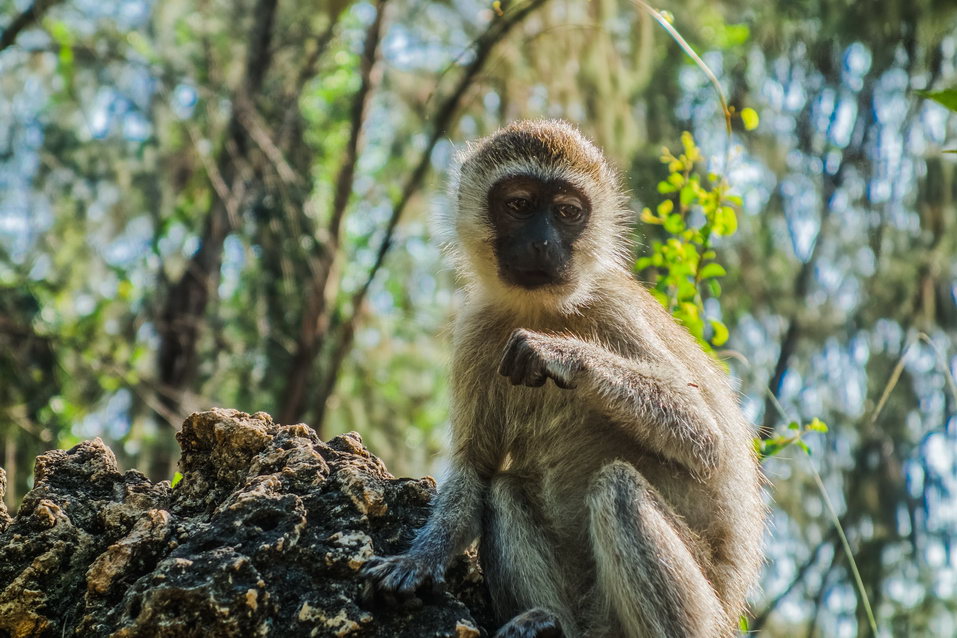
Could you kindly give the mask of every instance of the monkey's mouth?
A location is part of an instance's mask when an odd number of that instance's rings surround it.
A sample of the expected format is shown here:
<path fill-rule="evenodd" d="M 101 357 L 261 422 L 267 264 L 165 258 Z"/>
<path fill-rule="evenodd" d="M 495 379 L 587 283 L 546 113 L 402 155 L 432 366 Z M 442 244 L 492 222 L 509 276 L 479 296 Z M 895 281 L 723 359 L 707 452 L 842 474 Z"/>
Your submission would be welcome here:
<path fill-rule="evenodd" d="M 562 282 L 562 278 L 560 274 L 554 271 L 541 268 L 520 269 L 516 268 L 510 268 L 506 271 L 508 274 L 508 279 L 513 283 L 521 287 L 528 289 L 534 289 L 554 284 L 558 284 Z"/>

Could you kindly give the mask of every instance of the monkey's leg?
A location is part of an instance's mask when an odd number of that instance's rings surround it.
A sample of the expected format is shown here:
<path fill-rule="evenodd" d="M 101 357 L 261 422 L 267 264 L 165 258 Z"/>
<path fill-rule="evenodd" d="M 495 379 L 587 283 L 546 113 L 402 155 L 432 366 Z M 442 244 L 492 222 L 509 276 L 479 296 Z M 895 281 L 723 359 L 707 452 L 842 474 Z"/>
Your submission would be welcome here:
<path fill-rule="evenodd" d="M 480 548 L 480 557 L 497 616 L 501 619 L 512 618 L 495 636 L 503 638 L 527 638 L 565 635 L 570 638 L 578 635 L 578 630 L 568 602 L 558 561 L 533 516 L 530 500 L 518 477 L 501 473 L 492 479 L 484 517 Z"/>
<path fill-rule="evenodd" d="M 614 461 L 603 467 L 598 474 L 588 498 L 590 534 L 597 566 L 598 589 L 606 613 L 616 618 L 621 628 L 620 635 L 629 637 L 702 638 L 730 635 L 729 622 L 716 595 L 688 547 L 669 519 L 673 520 L 655 490 L 635 468 L 626 462 Z"/>

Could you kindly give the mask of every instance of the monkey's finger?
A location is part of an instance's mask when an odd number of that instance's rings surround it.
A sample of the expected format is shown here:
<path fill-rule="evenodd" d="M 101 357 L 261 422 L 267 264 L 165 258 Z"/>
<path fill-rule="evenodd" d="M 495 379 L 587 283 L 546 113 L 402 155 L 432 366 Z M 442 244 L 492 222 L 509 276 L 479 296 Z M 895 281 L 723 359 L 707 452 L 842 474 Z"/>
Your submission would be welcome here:
<path fill-rule="evenodd" d="M 394 567 L 387 574 L 383 575 L 380 581 L 380 589 L 393 593 L 398 592 L 403 582 L 408 574 L 408 571 L 400 568 Z"/>
<path fill-rule="evenodd" d="M 526 372 L 533 359 L 534 352 L 524 343 L 519 346 L 519 352 L 513 364 L 510 376 L 511 385 L 518 385 L 523 384 L 527 376 Z"/>
<path fill-rule="evenodd" d="M 377 579 L 371 579 L 366 582 L 361 594 L 361 598 L 364 604 L 368 606 L 383 605 L 391 607 L 396 606 L 397 602 L 395 596 L 389 591 L 383 587 L 381 580 Z"/>
<path fill-rule="evenodd" d="M 366 581 L 364 585 L 361 592 L 360 596 L 361 600 L 364 605 L 369 605 L 374 602 L 375 594 L 375 590 L 370 582 Z"/>
<path fill-rule="evenodd" d="M 431 586 L 431 590 L 435 595 L 440 595 L 445 593 L 447 589 L 447 582 L 444 576 L 433 576 Z"/>
<path fill-rule="evenodd" d="M 510 376 L 512 370 L 514 366 L 514 362 L 519 353 L 521 337 L 514 334 L 510 338 L 505 348 L 504 353 L 499 366 L 499 374 L 503 376 Z"/>
<path fill-rule="evenodd" d="M 548 370 L 548 376 L 553 379 L 556 386 L 562 389 L 575 389 L 578 385 L 566 376 L 563 371 L 552 369 Z"/>
<path fill-rule="evenodd" d="M 395 590 L 399 597 L 405 599 L 414 595 L 416 591 L 423 582 L 425 580 L 417 569 L 413 569 L 402 574 L 396 580 L 397 584 Z"/>
<path fill-rule="evenodd" d="M 362 577 L 369 577 L 375 570 L 375 569 L 383 564 L 384 559 L 380 557 L 373 557 L 366 561 L 359 570 L 359 575 Z"/>
<path fill-rule="evenodd" d="M 403 599 L 401 607 L 406 610 L 414 610 L 422 608 L 424 606 L 424 602 L 420 596 L 413 595 Z"/>
<path fill-rule="evenodd" d="M 544 385 L 548 378 L 544 364 L 539 358 L 535 357 L 528 366 L 524 383 L 530 387 L 540 387 Z"/>

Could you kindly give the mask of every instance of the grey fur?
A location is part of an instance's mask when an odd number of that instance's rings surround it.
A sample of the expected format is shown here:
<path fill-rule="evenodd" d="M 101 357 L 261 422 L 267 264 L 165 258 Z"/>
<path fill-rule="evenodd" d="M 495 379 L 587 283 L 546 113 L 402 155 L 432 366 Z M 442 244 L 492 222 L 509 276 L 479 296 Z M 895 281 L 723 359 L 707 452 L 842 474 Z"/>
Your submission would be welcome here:
<path fill-rule="evenodd" d="M 452 370 L 452 469 L 431 518 L 406 555 L 374 560 L 366 571 L 375 590 L 404 594 L 440 577 L 454 555 L 480 535 L 480 553 L 497 610 L 503 622 L 518 614 L 498 635 L 547 635 L 549 619 L 558 620 L 566 636 L 707 637 L 732 635 L 760 569 L 765 512 L 759 469 L 752 445 L 753 428 L 742 416 L 726 374 L 632 277 L 622 256 L 630 250 L 623 234 L 622 196 L 617 178 L 596 147 L 564 121 L 516 123 L 475 145 L 463 157 L 454 188 L 459 210 L 447 220 L 450 251 L 466 283 L 467 300 L 455 324 Z M 495 178 L 518 173 L 566 179 L 584 191 L 594 206 L 588 229 L 574 248 L 572 281 L 533 292 L 506 285 L 497 277 L 483 195 Z"/>

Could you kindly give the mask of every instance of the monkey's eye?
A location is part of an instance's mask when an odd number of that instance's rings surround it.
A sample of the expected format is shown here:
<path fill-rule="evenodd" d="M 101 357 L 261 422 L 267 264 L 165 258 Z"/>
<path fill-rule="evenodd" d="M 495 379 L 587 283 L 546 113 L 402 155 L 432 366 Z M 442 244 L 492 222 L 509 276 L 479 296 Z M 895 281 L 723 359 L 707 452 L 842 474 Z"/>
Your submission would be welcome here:
<path fill-rule="evenodd" d="M 528 199 L 520 197 L 514 197 L 505 201 L 505 205 L 510 212 L 521 214 L 529 211 L 531 207 L 531 203 Z"/>
<path fill-rule="evenodd" d="M 581 208 L 571 204 L 562 204 L 557 207 L 558 214 L 562 221 L 571 222 L 575 222 L 580 220 L 583 212 Z"/>

